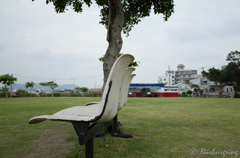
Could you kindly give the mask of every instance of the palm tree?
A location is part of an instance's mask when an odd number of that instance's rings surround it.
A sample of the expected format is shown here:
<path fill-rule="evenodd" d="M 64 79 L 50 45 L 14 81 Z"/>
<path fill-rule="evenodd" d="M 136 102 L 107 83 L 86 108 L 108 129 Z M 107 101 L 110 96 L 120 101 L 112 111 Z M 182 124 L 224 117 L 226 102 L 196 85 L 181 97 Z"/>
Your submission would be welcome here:
<path fill-rule="evenodd" d="M 30 95 L 31 97 L 31 92 L 35 84 L 32 80 L 31 82 L 26 82 L 25 87 L 28 88 L 30 87 Z"/>
<path fill-rule="evenodd" d="M 195 93 L 196 98 L 198 96 L 198 92 L 200 92 L 200 88 L 199 85 L 193 84 L 192 87 Z"/>
<path fill-rule="evenodd" d="M 45 86 L 49 86 L 52 90 L 52 96 L 53 98 L 54 88 L 58 87 L 58 84 L 53 81 L 48 81 L 50 82 L 40 83 L 40 85 Z"/>

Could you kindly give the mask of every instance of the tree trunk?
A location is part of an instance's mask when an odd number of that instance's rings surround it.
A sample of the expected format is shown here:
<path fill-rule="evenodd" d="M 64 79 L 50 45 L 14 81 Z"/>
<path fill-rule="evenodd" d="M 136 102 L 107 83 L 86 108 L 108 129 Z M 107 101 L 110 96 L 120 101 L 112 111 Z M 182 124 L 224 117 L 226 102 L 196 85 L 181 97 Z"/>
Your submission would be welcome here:
<path fill-rule="evenodd" d="M 5 84 L 5 93 L 7 99 L 8 97 L 8 95 L 7 84 Z"/>
<path fill-rule="evenodd" d="M 108 48 L 106 52 L 104 61 L 103 65 L 104 77 L 104 87 L 108 77 L 111 69 L 121 50 L 123 42 L 122 39 L 121 35 L 122 29 L 124 25 L 124 14 L 123 7 L 121 1 L 122 0 L 110 0 L 110 2 L 112 5 L 114 14 L 112 22 L 109 26 L 109 43 Z M 109 23 L 111 22 L 110 20 Z"/>
<path fill-rule="evenodd" d="M 222 98 L 222 96 L 223 86 L 221 84 L 219 87 L 219 97 Z"/>
<path fill-rule="evenodd" d="M 52 96 L 53 98 L 54 89 L 52 89 Z"/>

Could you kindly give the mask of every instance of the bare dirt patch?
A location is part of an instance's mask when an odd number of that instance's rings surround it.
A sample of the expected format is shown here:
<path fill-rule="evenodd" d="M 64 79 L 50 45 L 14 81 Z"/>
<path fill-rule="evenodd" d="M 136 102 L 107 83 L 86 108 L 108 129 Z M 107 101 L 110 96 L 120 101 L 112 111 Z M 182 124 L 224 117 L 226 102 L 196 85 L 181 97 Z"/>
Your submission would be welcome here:
<path fill-rule="evenodd" d="M 40 136 L 38 139 L 34 140 L 32 144 L 29 144 L 29 146 L 33 147 L 33 150 L 26 156 L 23 158 L 61 158 L 66 157 L 66 156 L 75 146 L 73 141 L 67 141 L 67 138 L 71 135 L 66 132 L 62 131 L 58 131 L 46 129 Z"/>

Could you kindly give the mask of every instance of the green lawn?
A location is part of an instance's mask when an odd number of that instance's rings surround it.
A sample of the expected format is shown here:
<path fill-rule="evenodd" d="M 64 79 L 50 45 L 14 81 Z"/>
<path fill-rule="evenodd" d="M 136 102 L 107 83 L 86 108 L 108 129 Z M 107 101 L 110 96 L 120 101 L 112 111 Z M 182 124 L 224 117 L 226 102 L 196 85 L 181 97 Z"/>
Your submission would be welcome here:
<path fill-rule="evenodd" d="M 240 99 L 200 98 L 129 98 L 127 105 L 118 113 L 119 120 L 123 126 L 124 133 L 129 134 L 133 134 L 134 138 L 130 139 L 115 138 L 108 136 L 101 138 L 95 138 L 94 143 L 95 143 L 94 156 L 97 158 L 110 158 L 117 157 L 122 158 L 126 157 L 133 158 L 141 158 L 182 157 L 237 157 L 240 152 Z M 85 98 L 79 97 L 73 98 L 65 97 L 48 98 L 45 97 L 41 98 L 0 98 L 0 158 L 31 157 L 39 158 L 46 157 L 83 157 L 84 150 L 84 146 L 78 146 L 77 137 L 71 124 L 66 122 L 46 121 L 42 123 L 32 125 L 28 124 L 28 120 L 32 117 L 45 114 L 52 114 L 60 110 L 65 108 L 79 105 L 83 105 L 88 102 L 99 101 L 101 98 Z M 189 151 L 194 152 L 192 155 Z"/>

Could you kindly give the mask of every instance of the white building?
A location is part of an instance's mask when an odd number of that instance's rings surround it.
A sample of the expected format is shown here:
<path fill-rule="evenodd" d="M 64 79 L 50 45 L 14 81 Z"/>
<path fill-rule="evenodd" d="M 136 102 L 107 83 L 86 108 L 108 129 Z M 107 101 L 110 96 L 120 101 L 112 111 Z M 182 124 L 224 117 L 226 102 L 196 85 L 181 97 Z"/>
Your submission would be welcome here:
<path fill-rule="evenodd" d="M 191 89 L 190 85 L 185 83 L 186 82 L 182 82 L 175 85 L 176 86 L 178 87 L 178 93 L 181 94 L 183 93 L 181 92 L 187 92 L 188 90 L 192 90 Z"/>
<path fill-rule="evenodd" d="M 184 69 L 185 66 L 183 64 L 179 64 L 177 67 L 178 69 L 179 70 L 175 71 L 175 82 L 176 84 L 180 83 L 184 81 L 188 81 L 192 79 L 196 78 L 197 72 L 197 70 Z"/>
<path fill-rule="evenodd" d="M 160 84 L 173 85 L 175 85 L 175 71 L 174 70 L 170 70 L 170 67 L 169 70 L 166 71 L 165 76 L 159 76 L 158 81 Z"/>
<path fill-rule="evenodd" d="M 189 81 L 192 84 L 199 85 L 199 88 L 204 90 L 203 94 L 214 96 L 218 96 L 219 88 L 219 86 L 214 83 L 216 82 L 211 81 L 207 78 L 206 77 L 198 76 L 198 78 L 193 79 Z M 234 89 L 233 86 L 225 86 L 223 89 L 223 95 L 227 96 L 231 96 L 232 97 L 234 93 Z"/>

